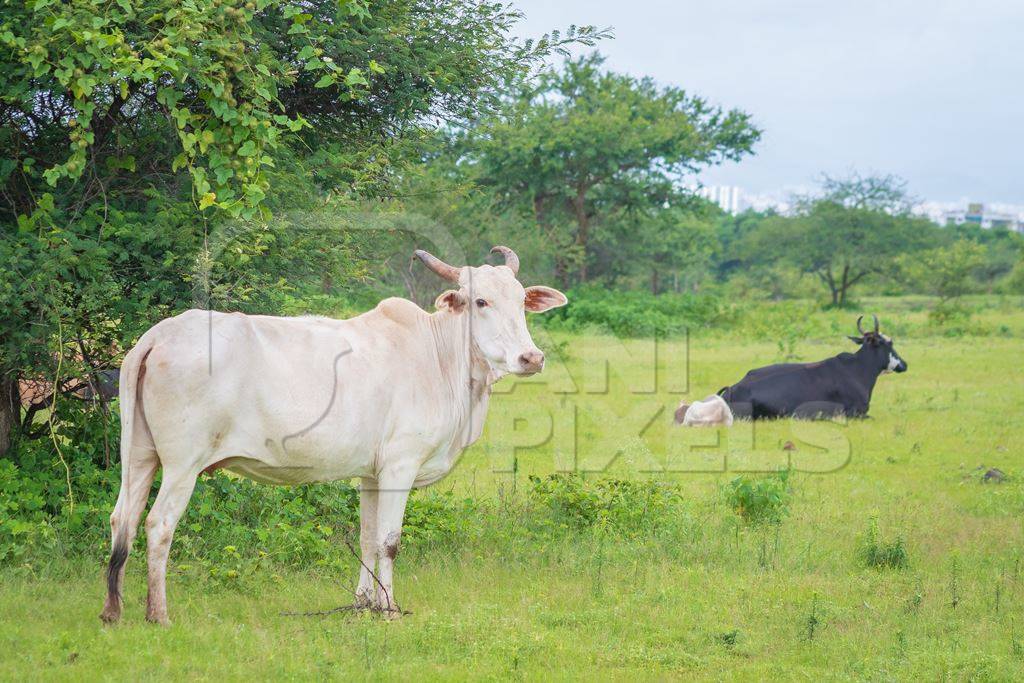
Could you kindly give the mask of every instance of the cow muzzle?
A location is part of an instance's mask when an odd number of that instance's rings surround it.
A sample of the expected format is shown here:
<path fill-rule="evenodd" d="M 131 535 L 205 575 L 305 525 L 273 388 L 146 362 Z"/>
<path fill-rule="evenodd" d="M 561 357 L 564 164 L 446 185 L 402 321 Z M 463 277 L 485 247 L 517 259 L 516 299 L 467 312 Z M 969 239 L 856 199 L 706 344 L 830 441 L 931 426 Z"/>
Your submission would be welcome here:
<path fill-rule="evenodd" d="M 905 361 L 894 353 L 890 353 L 889 362 L 885 370 L 889 372 L 901 373 L 907 371 L 907 365 Z"/>
<path fill-rule="evenodd" d="M 524 375 L 531 375 L 540 372 L 544 366 L 544 355 L 539 349 L 535 349 L 522 353 L 518 358 L 518 368 L 515 374 Z"/>

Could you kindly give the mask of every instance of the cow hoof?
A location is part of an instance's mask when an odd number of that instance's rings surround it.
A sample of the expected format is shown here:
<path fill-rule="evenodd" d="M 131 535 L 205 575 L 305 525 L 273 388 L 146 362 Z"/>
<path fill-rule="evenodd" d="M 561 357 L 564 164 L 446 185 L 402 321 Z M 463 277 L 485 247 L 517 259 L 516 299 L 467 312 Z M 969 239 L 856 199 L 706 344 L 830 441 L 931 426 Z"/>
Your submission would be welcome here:
<path fill-rule="evenodd" d="M 105 610 L 101 613 L 100 618 L 104 624 L 111 625 L 118 623 L 120 616 L 120 611 Z"/>
<path fill-rule="evenodd" d="M 402 618 L 403 614 L 401 610 L 397 608 L 386 608 L 382 610 L 383 617 L 387 621 L 396 621 Z"/>
<path fill-rule="evenodd" d="M 167 627 L 171 626 L 171 622 L 166 615 L 147 615 L 146 620 L 150 623 L 163 627 Z"/>

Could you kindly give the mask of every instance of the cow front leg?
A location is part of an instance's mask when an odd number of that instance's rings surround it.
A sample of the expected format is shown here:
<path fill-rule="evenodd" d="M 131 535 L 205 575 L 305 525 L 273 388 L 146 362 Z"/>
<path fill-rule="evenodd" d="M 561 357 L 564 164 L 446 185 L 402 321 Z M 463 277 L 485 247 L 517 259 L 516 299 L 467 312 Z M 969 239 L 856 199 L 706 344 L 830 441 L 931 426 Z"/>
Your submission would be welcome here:
<path fill-rule="evenodd" d="M 377 544 L 376 532 L 377 526 L 377 515 L 378 483 L 376 479 L 365 477 L 360 481 L 360 544 L 361 562 L 358 586 L 355 593 L 355 608 L 360 609 L 367 609 L 376 605 L 377 589 L 377 583 L 374 574 L 376 570 Z"/>
<path fill-rule="evenodd" d="M 393 583 L 393 571 L 394 561 L 399 551 L 402 525 L 408 497 L 415 479 L 416 471 L 408 468 L 395 468 L 381 473 L 378 478 L 376 546 L 377 576 L 380 583 L 377 598 L 377 606 L 389 618 L 401 617 L 401 612 L 394 594 Z"/>

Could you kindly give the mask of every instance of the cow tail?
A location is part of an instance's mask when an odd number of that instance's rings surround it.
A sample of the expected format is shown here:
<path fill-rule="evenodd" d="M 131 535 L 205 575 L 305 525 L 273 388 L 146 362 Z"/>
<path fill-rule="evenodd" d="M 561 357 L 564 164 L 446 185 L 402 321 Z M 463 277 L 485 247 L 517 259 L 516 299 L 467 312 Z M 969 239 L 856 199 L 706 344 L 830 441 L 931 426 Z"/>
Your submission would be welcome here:
<path fill-rule="evenodd" d="M 121 462 L 121 488 L 112 518 L 116 530 L 112 538 L 112 549 L 108 567 L 107 578 L 108 593 L 113 598 L 119 600 L 119 574 L 127 560 L 129 550 L 128 543 L 131 503 L 130 487 L 131 469 L 131 454 L 135 424 L 136 407 L 140 382 L 145 373 L 145 361 L 152 349 L 152 344 L 141 342 L 127 354 L 120 370 L 119 383 L 119 408 L 121 420 L 120 456 Z"/>

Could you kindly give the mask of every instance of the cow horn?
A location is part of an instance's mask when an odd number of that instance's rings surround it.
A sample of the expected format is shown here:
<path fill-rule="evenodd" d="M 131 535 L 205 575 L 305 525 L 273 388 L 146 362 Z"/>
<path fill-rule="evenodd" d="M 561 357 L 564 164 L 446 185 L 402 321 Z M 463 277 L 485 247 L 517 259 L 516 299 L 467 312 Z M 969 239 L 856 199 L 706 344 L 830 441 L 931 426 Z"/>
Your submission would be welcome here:
<path fill-rule="evenodd" d="M 420 260 L 425 266 L 444 279 L 453 282 L 459 282 L 460 269 L 454 267 L 444 262 L 425 251 L 418 249 L 414 251 L 414 256 Z"/>
<path fill-rule="evenodd" d="M 874 320 L 874 331 L 876 334 L 879 333 L 879 321 L 876 315 L 872 314 L 872 316 Z"/>
<path fill-rule="evenodd" d="M 505 265 L 515 274 L 517 274 L 519 269 L 519 259 L 515 252 L 511 248 L 504 246 L 496 246 L 491 249 L 491 253 L 501 253 L 505 260 Z"/>
<path fill-rule="evenodd" d="M 861 322 L 862 324 L 863 315 L 862 315 L 858 317 L 856 325 L 857 325 L 858 332 L 863 335 L 864 333 L 865 335 L 864 329 L 863 331 Z"/>

